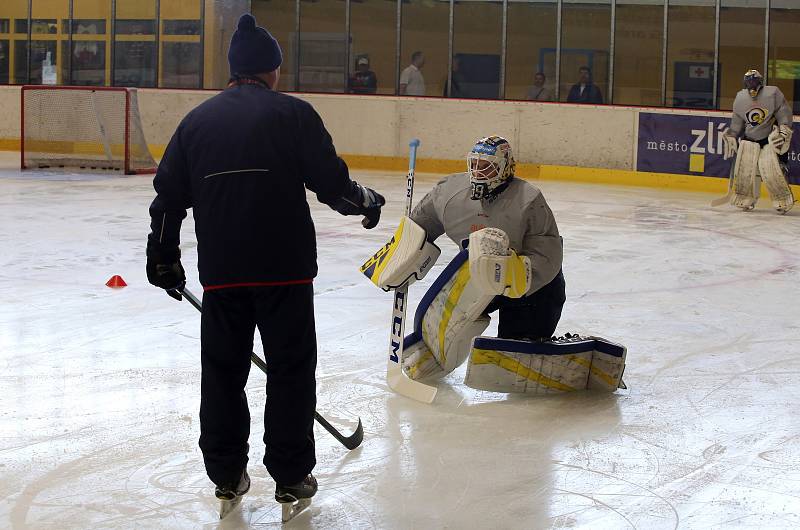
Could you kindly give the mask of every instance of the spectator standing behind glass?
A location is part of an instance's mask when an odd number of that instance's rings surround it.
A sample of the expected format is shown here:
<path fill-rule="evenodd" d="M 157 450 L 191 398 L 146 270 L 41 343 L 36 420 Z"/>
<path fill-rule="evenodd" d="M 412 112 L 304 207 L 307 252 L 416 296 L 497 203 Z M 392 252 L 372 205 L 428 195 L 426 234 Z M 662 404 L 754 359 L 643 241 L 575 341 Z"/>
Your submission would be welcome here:
<path fill-rule="evenodd" d="M 402 71 L 400 78 L 399 95 L 422 96 L 426 95 L 426 91 L 424 79 L 421 70 L 426 62 L 422 51 L 415 51 L 411 57 L 411 64 Z"/>
<path fill-rule="evenodd" d="M 567 100 L 567 102 L 597 104 L 603 104 L 603 97 L 599 88 L 593 84 L 591 76 L 591 70 L 585 66 L 579 68 L 580 81 L 571 87 Z"/>
<path fill-rule="evenodd" d="M 527 95 L 527 100 L 538 101 L 553 101 L 553 94 L 551 90 L 544 86 L 546 79 L 545 74 L 541 72 L 537 72 L 534 77 L 533 85 L 529 89 Z"/>
<path fill-rule="evenodd" d="M 356 72 L 350 77 L 350 92 L 354 94 L 374 94 L 377 90 L 377 79 L 376 75 L 369 67 L 369 60 L 365 57 L 358 58 Z"/>

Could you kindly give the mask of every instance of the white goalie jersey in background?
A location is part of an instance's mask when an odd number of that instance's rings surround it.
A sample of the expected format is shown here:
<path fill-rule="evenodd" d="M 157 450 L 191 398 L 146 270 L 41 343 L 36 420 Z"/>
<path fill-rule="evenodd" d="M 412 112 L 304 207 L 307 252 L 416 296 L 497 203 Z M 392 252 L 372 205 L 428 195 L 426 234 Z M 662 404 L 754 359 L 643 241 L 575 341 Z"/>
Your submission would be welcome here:
<path fill-rule="evenodd" d="M 765 184 L 775 209 L 780 213 L 786 213 L 792 208 L 795 201 L 788 180 L 787 154 L 791 146 L 792 132 L 792 111 L 782 92 L 776 86 L 762 86 L 754 90 L 742 89 L 735 98 L 730 128 L 723 135 L 725 160 L 736 156 L 729 183 L 729 193 L 726 198 L 715 201 L 712 205 L 727 202 L 746 211 L 754 208 L 760 195 L 761 181 Z M 746 80 L 753 75 L 760 76 L 756 71 L 746 73 Z"/>
<path fill-rule="evenodd" d="M 791 127 L 792 123 L 792 110 L 783 94 L 778 87 L 767 85 L 762 88 L 754 99 L 747 90 L 743 89 L 738 92 L 734 102 L 730 130 L 731 134 L 736 138 L 742 137 L 747 140 L 757 142 L 764 140 L 770 135 L 775 125 L 779 126 L 783 125 Z"/>

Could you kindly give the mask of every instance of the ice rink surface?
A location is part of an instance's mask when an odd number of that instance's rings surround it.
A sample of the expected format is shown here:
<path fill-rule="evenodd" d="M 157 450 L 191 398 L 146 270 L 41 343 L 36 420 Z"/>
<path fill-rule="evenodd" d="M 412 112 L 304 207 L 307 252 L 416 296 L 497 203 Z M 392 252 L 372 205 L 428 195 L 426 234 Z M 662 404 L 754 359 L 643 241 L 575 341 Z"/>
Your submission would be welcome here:
<path fill-rule="evenodd" d="M 357 173 L 356 178 L 384 193 L 389 201 L 380 227 L 370 231 L 311 200 L 318 236 L 320 274 L 315 283 L 319 353 L 317 410 L 348 434 L 360 415 L 366 428 L 363 446 L 349 453 L 320 428 L 317 433 L 319 492 L 310 509 L 286 527 L 330 529 L 529 529 L 558 528 L 623 529 L 800 528 L 800 350 L 798 328 L 800 210 L 778 217 L 763 199 L 753 213 L 708 208 L 712 195 L 540 181 L 564 237 L 568 300 L 557 332 L 593 333 L 628 346 L 627 389 L 611 395 L 580 393 L 551 397 L 482 393 L 463 386 L 463 367 L 442 382 L 433 405 L 415 403 L 388 390 L 384 382 L 391 299 L 361 276 L 356 268 L 390 237 L 403 208 L 404 176 Z M 6 156 L 0 184 L 0 528 L 116 529 L 279 528 L 281 511 L 272 498 L 275 486 L 260 463 L 265 376 L 253 367 L 247 391 L 253 417 L 249 471 L 254 482 L 240 509 L 221 524 L 199 450 L 199 314 L 186 302 L 178 303 L 146 282 L 144 252 L 152 190 L 150 177 L 75 176 L 17 172 Z M 199 293 L 192 216 L 184 223 L 182 249 L 190 287 Z M 442 239 L 443 255 L 430 277 L 411 287 L 412 309 L 456 248 Z M 435 183 L 434 176 L 420 175 L 415 193 L 418 200 Z M 114 291 L 103 284 L 117 273 L 130 285 Z"/>

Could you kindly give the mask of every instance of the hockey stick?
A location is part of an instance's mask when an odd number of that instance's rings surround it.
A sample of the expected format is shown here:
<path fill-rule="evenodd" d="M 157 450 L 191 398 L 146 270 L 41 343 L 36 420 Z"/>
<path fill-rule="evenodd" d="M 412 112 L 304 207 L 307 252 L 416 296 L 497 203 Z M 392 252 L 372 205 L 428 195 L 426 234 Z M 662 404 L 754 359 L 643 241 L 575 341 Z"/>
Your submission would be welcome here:
<path fill-rule="evenodd" d="M 436 396 L 437 388 L 411 379 L 404 373 L 400 362 L 403 349 L 408 283 L 395 290 L 390 339 L 390 351 L 387 363 L 387 383 L 390 388 L 397 393 L 424 403 L 431 403 Z M 410 144 L 409 170 L 407 176 L 405 215 L 410 216 L 411 212 L 417 149 L 420 144 L 419 139 L 413 139 Z"/>
<path fill-rule="evenodd" d="M 350 450 L 357 448 L 361 443 L 363 439 L 363 426 L 359 417 L 358 424 L 354 433 L 348 437 L 344 436 L 321 415 L 315 411 L 315 420 L 343 445 Z M 185 287 L 175 290 L 182 294 L 197 310 L 202 312 L 202 303 L 198 298 Z M 265 374 L 267 374 L 267 365 L 260 357 L 251 351 L 251 361 Z"/>
<path fill-rule="evenodd" d="M 731 198 L 733 195 L 733 184 L 735 167 L 735 163 L 736 159 L 734 159 L 731 165 L 728 184 L 728 191 L 726 195 L 713 200 L 710 202 L 711 207 L 717 207 L 729 203 Z"/>

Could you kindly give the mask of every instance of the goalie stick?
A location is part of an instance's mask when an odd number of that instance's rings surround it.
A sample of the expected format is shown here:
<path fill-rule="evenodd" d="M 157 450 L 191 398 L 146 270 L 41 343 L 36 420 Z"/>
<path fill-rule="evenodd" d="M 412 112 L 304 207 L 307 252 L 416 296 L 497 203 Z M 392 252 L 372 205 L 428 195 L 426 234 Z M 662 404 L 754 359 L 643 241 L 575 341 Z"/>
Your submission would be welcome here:
<path fill-rule="evenodd" d="M 401 361 L 403 349 L 406 308 L 408 297 L 408 285 L 407 283 L 394 291 L 394 297 L 389 350 L 389 355 L 387 363 L 387 383 L 390 388 L 397 393 L 424 403 L 431 403 L 436 396 L 437 388 L 411 379 L 403 372 Z M 410 142 L 409 169 L 407 176 L 405 215 L 410 217 L 412 206 L 412 201 L 417 148 L 421 145 L 419 139 L 414 139 Z"/>
<path fill-rule="evenodd" d="M 351 435 L 346 437 L 335 428 L 321 415 L 315 411 L 314 419 L 345 447 L 350 450 L 357 448 L 361 443 L 363 439 L 363 428 L 360 417 L 358 420 L 358 424 L 355 432 Z M 200 300 L 184 286 L 184 287 L 175 290 L 186 298 L 197 310 L 202 312 L 202 304 Z M 251 361 L 265 374 L 267 374 L 267 365 L 260 357 L 251 351 Z"/>
<path fill-rule="evenodd" d="M 711 201 L 710 206 L 713 207 L 717 207 L 729 203 L 734 193 L 733 186 L 735 166 L 736 159 L 734 158 L 732 162 L 728 182 L 728 191 L 726 195 L 718 198 Z M 756 179 L 755 180 L 760 183 L 760 180 Z"/>

